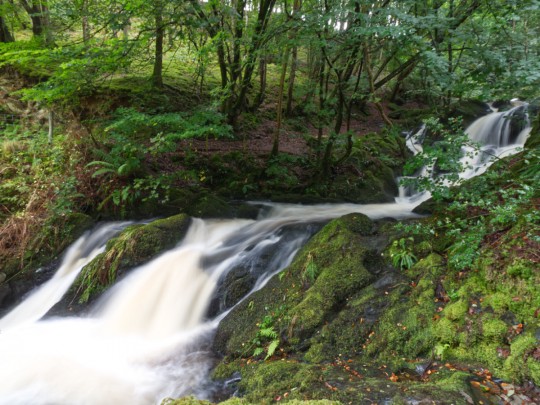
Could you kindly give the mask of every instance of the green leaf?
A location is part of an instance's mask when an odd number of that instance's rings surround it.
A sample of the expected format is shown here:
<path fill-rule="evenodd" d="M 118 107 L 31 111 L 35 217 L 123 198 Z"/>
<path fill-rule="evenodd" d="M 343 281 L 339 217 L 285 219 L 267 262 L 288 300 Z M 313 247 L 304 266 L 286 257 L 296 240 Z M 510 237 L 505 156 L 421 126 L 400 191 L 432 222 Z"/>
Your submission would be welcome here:
<path fill-rule="evenodd" d="M 267 349 L 267 354 L 265 358 L 265 360 L 266 360 L 272 356 L 279 345 L 280 342 L 279 339 L 274 339 L 269 345 Z"/>

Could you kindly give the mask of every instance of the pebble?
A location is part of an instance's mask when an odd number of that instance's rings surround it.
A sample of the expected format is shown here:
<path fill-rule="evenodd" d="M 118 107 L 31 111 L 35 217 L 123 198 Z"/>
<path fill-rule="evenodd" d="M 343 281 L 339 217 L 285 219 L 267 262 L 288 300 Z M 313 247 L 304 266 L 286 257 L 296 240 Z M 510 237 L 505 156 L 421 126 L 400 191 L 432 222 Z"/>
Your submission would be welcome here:
<path fill-rule="evenodd" d="M 5 273 L 0 272 L 0 284 L 4 282 L 5 281 L 7 277 Z"/>

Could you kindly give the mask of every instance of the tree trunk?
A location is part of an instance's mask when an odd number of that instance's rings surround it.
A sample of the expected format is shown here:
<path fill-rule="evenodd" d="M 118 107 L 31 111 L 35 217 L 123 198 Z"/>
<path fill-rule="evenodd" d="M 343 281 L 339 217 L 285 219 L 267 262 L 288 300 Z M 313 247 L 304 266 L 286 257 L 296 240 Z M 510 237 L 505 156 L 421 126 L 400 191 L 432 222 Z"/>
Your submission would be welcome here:
<path fill-rule="evenodd" d="M 10 42 L 14 42 L 14 40 L 13 36 L 10 31 L 5 20 L 1 15 L 0 17 L 0 42 L 5 43 Z M 1 3 L 0 1 L 0 5 L 1 7 Z"/>
<path fill-rule="evenodd" d="M 53 140 L 54 124 L 54 114 L 53 110 L 49 110 L 48 121 L 48 143 L 51 144 L 52 144 Z"/>
<path fill-rule="evenodd" d="M 163 15 L 163 6 L 160 1 L 155 7 L 155 32 L 156 36 L 155 51 L 154 64 L 152 77 L 152 81 L 154 86 L 159 88 L 163 87 L 163 44 L 164 38 Z"/>
<path fill-rule="evenodd" d="M 89 41 L 90 37 L 90 27 L 88 17 L 88 0 L 84 0 L 82 4 L 81 10 L 82 20 L 82 29 L 83 41 L 85 44 Z"/>
<path fill-rule="evenodd" d="M 285 84 L 285 79 L 287 70 L 289 55 L 289 50 L 288 47 L 285 51 L 284 59 L 282 64 L 282 68 L 279 87 L 278 103 L 277 108 L 277 125 L 275 133 L 273 142 L 273 146 L 271 156 L 277 156 L 279 152 L 279 147 L 281 127 L 282 123 L 283 103 L 283 96 Z"/>
<path fill-rule="evenodd" d="M 375 99 L 374 103 L 382 118 L 385 123 L 389 126 L 393 126 L 393 124 L 385 113 L 383 108 L 380 102 L 376 100 L 375 95 L 376 90 L 372 71 L 371 66 L 371 60 L 369 51 L 365 45 L 364 52 L 364 56 L 365 66 L 368 77 L 369 84 L 371 96 Z"/>
<path fill-rule="evenodd" d="M 289 117 L 292 113 L 293 105 L 294 81 L 295 82 L 296 73 L 298 62 L 298 49 L 295 44 L 292 49 L 292 55 L 291 66 L 289 76 L 288 90 L 287 99 L 287 106 L 286 113 Z M 294 0 L 293 7 L 292 17 L 293 21 L 296 20 L 302 6 L 302 0 Z M 289 35 L 289 39 L 293 40 L 296 35 L 296 29 L 293 29 Z"/>
<path fill-rule="evenodd" d="M 256 97 L 253 105 L 253 109 L 256 109 L 262 105 L 266 96 L 267 78 L 267 64 L 266 55 L 259 56 L 259 92 Z"/>
<path fill-rule="evenodd" d="M 30 4 L 27 0 L 20 0 L 21 4 L 30 17 L 32 24 L 32 31 L 34 37 L 40 37 L 44 38 L 46 44 L 52 43 L 52 34 L 50 28 L 49 10 L 48 9 L 47 1 L 45 0 Z"/>
<path fill-rule="evenodd" d="M 289 77 L 286 112 L 287 116 L 291 116 L 293 107 L 294 85 L 296 75 L 296 71 L 298 63 L 298 51 L 297 46 L 294 46 L 292 50 L 292 56 L 291 65 Z"/>

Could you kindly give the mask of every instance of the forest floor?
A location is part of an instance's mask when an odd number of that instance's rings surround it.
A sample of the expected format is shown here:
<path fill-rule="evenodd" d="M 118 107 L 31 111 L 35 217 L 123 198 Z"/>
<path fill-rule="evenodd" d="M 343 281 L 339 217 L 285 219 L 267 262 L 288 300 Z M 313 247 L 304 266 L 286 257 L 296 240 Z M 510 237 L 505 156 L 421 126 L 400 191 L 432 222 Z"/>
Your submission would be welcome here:
<path fill-rule="evenodd" d="M 258 122 L 254 125 L 246 122 L 246 118 L 241 118 L 238 133 L 236 140 L 229 140 L 209 139 L 208 141 L 195 139 L 187 141 L 197 151 L 204 154 L 219 152 L 223 153 L 235 151 L 244 151 L 258 157 L 268 156 L 272 150 L 273 142 L 277 129 L 275 113 L 276 107 L 272 102 L 262 106 L 262 110 L 258 115 Z M 308 155 L 310 149 L 306 139 L 306 135 L 316 139 L 318 134 L 318 128 L 304 117 L 285 118 L 281 131 L 278 151 L 298 156 Z M 367 104 L 365 111 L 356 110 L 351 116 L 350 129 L 358 137 L 368 133 L 379 132 L 386 124 L 373 104 Z M 383 107 L 387 115 L 390 111 L 387 102 Z M 347 131 L 346 124 L 343 124 L 341 131 L 342 135 Z M 328 131 L 324 130 L 323 136 L 327 135 Z"/>

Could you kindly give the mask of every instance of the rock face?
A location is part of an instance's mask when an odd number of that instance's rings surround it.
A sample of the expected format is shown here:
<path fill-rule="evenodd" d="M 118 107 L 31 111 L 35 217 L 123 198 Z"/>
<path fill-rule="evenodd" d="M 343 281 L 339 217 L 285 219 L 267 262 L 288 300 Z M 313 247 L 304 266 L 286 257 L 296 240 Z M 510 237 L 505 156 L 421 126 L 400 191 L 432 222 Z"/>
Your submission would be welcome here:
<path fill-rule="evenodd" d="M 449 241 L 440 241 L 418 242 L 414 249 L 419 260 L 408 270 L 398 271 L 388 264 L 386 246 L 392 237 L 392 226 L 379 222 L 374 223 L 360 214 L 350 214 L 329 223 L 306 244 L 289 268 L 277 275 L 262 289 L 237 306 L 219 325 L 213 349 L 224 358 L 214 372 L 215 379 L 226 379 L 239 372 L 241 376 L 236 388 L 248 403 L 261 403 L 287 395 L 288 399 L 320 399 L 337 400 L 343 403 L 433 401 L 437 403 L 470 403 L 476 388 L 468 383 L 476 367 L 487 367 L 495 375 L 517 384 L 529 381 L 540 385 L 540 362 L 537 318 L 539 297 L 533 286 L 540 282 L 538 271 L 533 265 L 511 259 L 512 265 L 494 263 L 490 252 L 486 250 L 472 272 L 457 272 L 449 268 L 445 258 L 434 251 L 447 248 Z M 523 232 L 524 228 L 518 226 L 506 236 L 510 240 Z M 507 250 L 496 257 L 511 257 L 511 252 Z M 501 279 L 497 273 L 511 275 L 509 280 Z"/>

